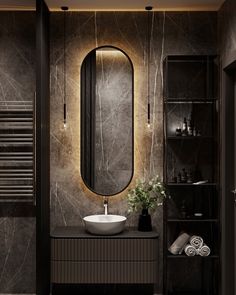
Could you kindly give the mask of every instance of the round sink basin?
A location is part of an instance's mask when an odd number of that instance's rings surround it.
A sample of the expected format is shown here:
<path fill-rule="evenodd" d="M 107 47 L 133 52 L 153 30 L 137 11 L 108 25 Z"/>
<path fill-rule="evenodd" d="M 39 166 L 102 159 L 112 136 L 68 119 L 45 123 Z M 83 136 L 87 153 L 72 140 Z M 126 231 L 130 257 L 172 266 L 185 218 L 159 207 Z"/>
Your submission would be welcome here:
<path fill-rule="evenodd" d="M 125 226 L 125 223 L 127 218 L 123 216 L 119 215 L 113 215 L 107 214 L 109 215 L 93 215 L 87 216 L 83 218 L 85 225 L 86 230 L 91 233 L 93 234 L 102 235 L 112 235 L 117 234 L 123 231 Z"/>

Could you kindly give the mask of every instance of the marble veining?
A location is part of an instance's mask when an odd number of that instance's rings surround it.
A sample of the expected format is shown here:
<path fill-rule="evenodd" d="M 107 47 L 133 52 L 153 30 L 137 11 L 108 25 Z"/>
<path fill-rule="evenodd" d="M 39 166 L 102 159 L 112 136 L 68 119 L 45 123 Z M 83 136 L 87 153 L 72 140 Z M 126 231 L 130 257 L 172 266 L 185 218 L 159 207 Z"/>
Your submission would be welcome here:
<path fill-rule="evenodd" d="M 35 276 L 34 278 L 35 266 L 35 217 L 28 218 L 22 217 L 0 217 L 1 228 L 0 232 L 1 240 L 1 250 L 0 263 L 1 267 L 0 272 L 0 290 L 3 292 L 14 292 L 17 290 L 23 292 L 27 292 L 27 290 L 34 290 Z M 31 277 L 31 281 L 29 281 L 29 277 Z"/>
<path fill-rule="evenodd" d="M 34 208 L 30 205 L 18 204 L 8 204 L 1 201 L 0 208 L 0 293 L 9 293 L 13 294 L 18 293 L 31 293 L 35 292 L 35 265 L 36 261 L 35 217 Z M 33 101 L 35 89 L 35 13 L 31 12 L 0 12 L 0 102 L 17 101 Z"/>
<path fill-rule="evenodd" d="M 80 170 L 80 69 L 84 57 L 93 49 L 99 46 L 110 45 L 120 48 L 126 52 L 131 59 L 134 66 L 134 177 L 129 187 L 134 186 L 136 179 L 140 177 L 147 178 L 157 174 L 162 177 L 163 173 L 163 79 L 162 62 L 167 54 L 217 54 L 217 38 L 216 25 L 217 13 L 211 12 L 156 12 L 152 13 L 150 77 L 151 129 L 147 128 L 147 91 L 146 68 L 147 63 L 146 40 L 146 29 L 147 17 L 145 12 L 69 12 L 67 23 L 67 47 L 66 51 L 67 81 L 67 94 L 68 126 L 66 130 L 63 129 L 63 107 L 62 76 L 63 66 L 62 45 L 63 31 L 58 30 L 63 21 L 63 13 L 51 13 L 51 20 L 51 228 L 60 225 L 80 225 L 82 217 L 89 214 L 103 213 L 103 207 L 102 198 L 89 191 L 81 179 Z M 114 214 L 127 215 L 126 190 L 116 196 L 109 199 L 109 211 Z M 162 208 L 160 207 L 153 215 L 153 224 L 160 233 L 160 245 L 162 244 Z M 137 215 L 128 213 L 128 225 L 137 225 Z M 162 273 L 162 247 L 160 246 L 160 273 Z M 160 281 L 160 290 L 162 282 Z"/>
<path fill-rule="evenodd" d="M 236 26 L 236 17 L 235 13 L 236 7 L 236 2 L 233 0 L 229 0 L 225 1 L 218 13 L 218 26 L 219 34 L 218 38 L 219 42 L 218 44 L 219 48 L 219 53 L 221 57 L 221 61 L 222 67 L 223 68 L 227 66 L 236 60 L 236 36 L 235 32 Z"/>
<path fill-rule="evenodd" d="M 133 115 L 133 96 L 132 92 L 133 80 L 132 66 L 127 58 L 122 52 L 111 48 L 110 50 L 96 51 L 96 101 L 95 116 L 96 120 L 95 143 L 95 184 L 94 191 L 102 195 L 112 195 L 117 193 L 127 186 L 132 176 L 133 159 L 132 155 L 133 137 L 132 119 Z"/>
<path fill-rule="evenodd" d="M 162 96 L 163 82 L 162 61 L 167 54 L 216 54 L 217 44 L 216 20 L 217 14 L 213 12 L 156 12 L 152 14 L 151 47 L 151 79 L 150 83 L 151 103 L 151 130 L 147 129 L 147 94 L 146 67 L 147 63 L 146 42 L 146 13 L 138 12 L 76 12 L 68 13 L 67 40 L 67 108 L 68 128 L 63 130 L 63 31 L 57 28 L 62 28 L 63 18 L 62 13 L 51 13 L 51 166 L 51 222 L 52 228 L 58 225 L 81 225 L 83 216 L 103 212 L 102 199 L 89 191 L 82 182 L 80 174 L 80 131 L 79 127 L 80 95 L 80 66 L 86 54 L 96 47 L 103 45 L 112 45 L 123 49 L 130 57 L 134 65 L 135 137 L 135 175 L 131 186 L 133 186 L 136 178 L 151 176 L 155 174 L 162 176 L 163 158 L 163 125 Z M 32 100 L 35 89 L 35 14 L 31 12 L 0 12 L 0 100 Z M 0 292 L 5 294 L 30 293 L 35 292 L 35 225 L 34 210 L 26 206 L 20 208 L 13 205 L 0 204 Z M 235 36 L 230 28 L 230 22 L 235 25 L 234 8 L 234 0 L 227 0 L 222 15 L 229 30 L 226 39 L 224 52 L 228 51 L 234 54 Z M 128 190 L 109 200 L 109 209 L 111 213 L 127 215 L 127 203 L 125 199 Z M 162 207 L 153 214 L 153 222 L 160 234 L 160 246 L 162 241 Z M 137 215 L 128 215 L 128 225 L 137 225 Z M 162 250 L 160 250 L 160 261 L 162 261 Z M 191 277 L 188 272 L 185 277 Z M 162 264 L 159 271 L 162 273 Z"/>

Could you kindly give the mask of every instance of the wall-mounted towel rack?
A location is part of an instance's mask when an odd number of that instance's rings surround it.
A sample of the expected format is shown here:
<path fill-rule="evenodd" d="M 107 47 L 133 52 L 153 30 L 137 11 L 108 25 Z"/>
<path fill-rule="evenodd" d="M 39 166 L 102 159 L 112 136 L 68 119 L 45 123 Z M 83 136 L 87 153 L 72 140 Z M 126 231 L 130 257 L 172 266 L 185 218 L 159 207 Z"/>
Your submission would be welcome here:
<path fill-rule="evenodd" d="M 33 101 L 1 101 L 0 104 L 0 202 L 34 202 L 34 125 L 34 105 Z"/>

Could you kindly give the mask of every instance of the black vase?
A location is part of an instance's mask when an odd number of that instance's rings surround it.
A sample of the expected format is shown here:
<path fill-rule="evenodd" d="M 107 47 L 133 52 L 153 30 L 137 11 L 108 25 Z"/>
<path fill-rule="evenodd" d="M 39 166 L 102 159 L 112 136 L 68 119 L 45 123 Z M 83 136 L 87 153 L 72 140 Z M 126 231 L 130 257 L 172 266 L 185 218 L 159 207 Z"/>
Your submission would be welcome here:
<path fill-rule="evenodd" d="M 148 231 L 152 231 L 152 227 L 151 218 L 150 214 L 148 213 L 148 209 L 142 209 L 142 213 L 139 217 L 138 226 L 138 231 L 142 231 L 144 232 Z"/>

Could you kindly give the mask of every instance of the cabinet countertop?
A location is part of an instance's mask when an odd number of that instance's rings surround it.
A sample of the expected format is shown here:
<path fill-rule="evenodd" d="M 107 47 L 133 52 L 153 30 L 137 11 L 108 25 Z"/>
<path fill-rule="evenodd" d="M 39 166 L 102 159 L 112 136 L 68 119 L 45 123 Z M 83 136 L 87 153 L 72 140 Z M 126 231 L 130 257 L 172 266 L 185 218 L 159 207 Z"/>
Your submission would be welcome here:
<path fill-rule="evenodd" d="M 153 231 L 147 232 L 143 232 L 139 231 L 134 228 L 130 227 L 124 228 L 126 229 L 122 232 L 118 234 L 114 235 L 94 235 L 87 232 L 86 232 L 84 227 L 78 226 L 59 226 L 61 227 L 56 227 L 51 233 L 51 238 L 55 239 L 72 238 L 82 238 L 87 239 L 91 238 L 92 239 L 96 238 L 103 239 L 123 239 L 131 238 L 138 239 L 152 239 L 160 237 L 158 233 L 154 228 Z"/>

